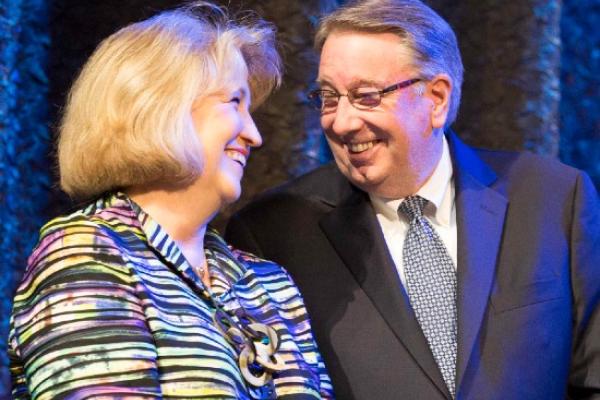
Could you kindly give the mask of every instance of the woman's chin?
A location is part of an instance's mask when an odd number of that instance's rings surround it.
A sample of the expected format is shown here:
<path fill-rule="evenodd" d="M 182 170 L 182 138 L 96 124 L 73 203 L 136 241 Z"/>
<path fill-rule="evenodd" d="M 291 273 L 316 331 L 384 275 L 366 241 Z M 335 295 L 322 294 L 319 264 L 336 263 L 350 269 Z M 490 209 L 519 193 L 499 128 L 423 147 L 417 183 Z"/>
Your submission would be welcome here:
<path fill-rule="evenodd" d="M 236 202 L 241 196 L 242 191 L 241 190 L 241 186 L 238 182 L 237 186 L 236 184 L 232 184 L 230 187 L 223 191 L 222 196 L 222 206 L 225 207 L 230 205 Z"/>

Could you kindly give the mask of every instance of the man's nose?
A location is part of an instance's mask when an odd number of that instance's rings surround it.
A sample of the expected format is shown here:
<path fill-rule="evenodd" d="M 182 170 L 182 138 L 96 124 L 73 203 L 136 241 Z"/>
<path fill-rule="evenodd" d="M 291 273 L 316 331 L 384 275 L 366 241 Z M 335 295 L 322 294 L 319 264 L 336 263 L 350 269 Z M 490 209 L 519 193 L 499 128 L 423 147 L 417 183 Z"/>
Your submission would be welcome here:
<path fill-rule="evenodd" d="M 335 111 L 332 116 L 333 120 L 331 127 L 331 131 L 337 135 L 344 135 L 361 129 L 363 122 L 360 116 L 360 110 L 356 109 L 350 102 L 347 96 L 341 96 L 339 100 Z"/>

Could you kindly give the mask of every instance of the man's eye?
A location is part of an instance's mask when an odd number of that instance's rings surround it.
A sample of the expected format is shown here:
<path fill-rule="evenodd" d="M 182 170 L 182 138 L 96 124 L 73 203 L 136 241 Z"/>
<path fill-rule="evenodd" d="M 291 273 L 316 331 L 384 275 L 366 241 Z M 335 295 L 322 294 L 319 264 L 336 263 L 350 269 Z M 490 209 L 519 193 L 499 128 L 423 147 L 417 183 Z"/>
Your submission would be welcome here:
<path fill-rule="evenodd" d="M 367 106 L 374 106 L 378 105 L 380 100 L 380 96 L 378 92 L 359 92 L 353 94 L 355 101 L 362 105 Z"/>
<path fill-rule="evenodd" d="M 337 105 L 338 100 L 338 96 L 334 93 L 327 93 L 323 92 L 322 94 L 321 92 L 321 99 L 325 107 L 333 106 Z"/>

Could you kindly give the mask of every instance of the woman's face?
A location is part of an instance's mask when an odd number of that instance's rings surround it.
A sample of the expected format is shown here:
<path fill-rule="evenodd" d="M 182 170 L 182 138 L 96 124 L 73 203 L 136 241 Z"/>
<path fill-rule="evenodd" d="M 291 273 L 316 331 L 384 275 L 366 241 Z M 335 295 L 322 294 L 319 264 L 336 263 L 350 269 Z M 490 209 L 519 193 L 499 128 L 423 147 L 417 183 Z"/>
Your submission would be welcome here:
<path fill-rule="evenodd" d="M 262 139 L 249 112 L 250 100 L 250 93 L 246 77 L 231 83 L 228 87 L 217 93 L 209 96 L 197 99 L 193 104 L 191 113 L 194 125 L 203 149 L 204 168 L 197 182 L 202 188 L 202 195 L 204 199 L 217 201 L 220 206 L 231 203 L 237 200 L 241 193 L 241 181 L 251 148 L 261 146 Z"/>

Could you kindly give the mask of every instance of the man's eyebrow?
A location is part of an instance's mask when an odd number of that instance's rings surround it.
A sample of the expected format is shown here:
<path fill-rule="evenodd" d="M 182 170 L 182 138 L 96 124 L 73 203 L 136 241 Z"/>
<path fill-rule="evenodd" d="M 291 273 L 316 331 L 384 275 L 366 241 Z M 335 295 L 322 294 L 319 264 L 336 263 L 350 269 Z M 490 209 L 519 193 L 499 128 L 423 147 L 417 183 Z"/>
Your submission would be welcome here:
<path fill-rule="evenodd" d="M 368 87 L 376 87 L 383 86 L 383 82 L 369 79 L 355 79 L 350 82 L 349 88 Z"/>
<path fill-rule="evenodd" d="M 351 80 L 348 86 L 349 89 L 364 87 L 372 87 L 376 88 L 385 86 L 383 82 L 370 79 L 355 78 Z M 329 82 L 325 79 L 317 79 L 316 84 L 320 87 L 329 87 L 333 88 L 335 86 Z"/>

